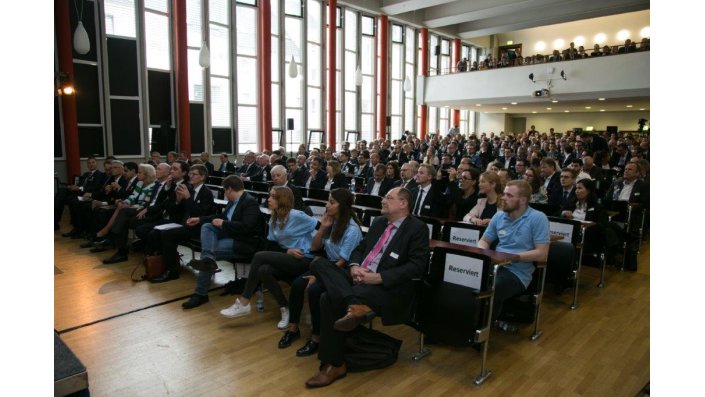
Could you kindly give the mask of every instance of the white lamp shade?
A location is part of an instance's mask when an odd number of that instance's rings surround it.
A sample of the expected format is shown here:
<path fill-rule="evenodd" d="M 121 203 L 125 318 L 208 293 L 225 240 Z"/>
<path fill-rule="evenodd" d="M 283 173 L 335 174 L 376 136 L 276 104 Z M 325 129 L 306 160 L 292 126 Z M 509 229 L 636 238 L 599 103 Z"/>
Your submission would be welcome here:
<path fill-rule="evenodd" d="M 87 54 L 90 50 L 90 43 L 88 35 L 81 21 L 79 21 L 76 29 L 74 33 L 73 41 L 73 45 L 76 52 L 80 54 Z"/>
<path fill-rule="evenodd" d="M 288 70 L 288 74 L 291 79 L 296 78 L 298 74 L 298 68 L 296 64 L 294 56 L 292 54 L 291 60 L 289 64 Z"/>
<path fill-rule="evenodd" d="M 360 66 L 358 65 L 356 70 L 355 73 L 355 85 L 357 86 L 361 86 L 362 84 L 362 74 Z"/>
<path fill-rule="evenodd" d="M 403 86 L 403 90 L 406 92 L 410 92 L 412 88 L 411 85 L 411 81 L 408 75 L 407 75 L 404 81 Z"/>
<path fill-rule="evenodd" d="M 208 68 L 210 65 L 210 52 L 205 41 L 202 44 L 199 54 L 199 65 L 204 68 Z"/>

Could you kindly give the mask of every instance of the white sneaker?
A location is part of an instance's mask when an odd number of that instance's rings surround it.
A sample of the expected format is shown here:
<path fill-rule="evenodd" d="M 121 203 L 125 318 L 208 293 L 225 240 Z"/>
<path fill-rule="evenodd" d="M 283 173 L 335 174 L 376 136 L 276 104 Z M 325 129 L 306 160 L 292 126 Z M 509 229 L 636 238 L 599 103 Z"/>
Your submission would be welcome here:
<path fill-rule="evenodd" d="M 243 305 L 241 304 L 238 297 L 235 303 L 231 306 L 227 308 L 220 311 L 221 315 L 228 318 L 234 318 L 249 315 L 251 312 L 251 304 Z M 287 317 L 288 320 L 288 314 Z"/>
<path fill-rule="evenodd" d="M 277 324 L 278 329 L 285 329 L 288 327 L 290 314 L 289 310 L 287 307 L 283 307 L 281 308 L 280 309 L 281 315 L 281 319 Z"/>

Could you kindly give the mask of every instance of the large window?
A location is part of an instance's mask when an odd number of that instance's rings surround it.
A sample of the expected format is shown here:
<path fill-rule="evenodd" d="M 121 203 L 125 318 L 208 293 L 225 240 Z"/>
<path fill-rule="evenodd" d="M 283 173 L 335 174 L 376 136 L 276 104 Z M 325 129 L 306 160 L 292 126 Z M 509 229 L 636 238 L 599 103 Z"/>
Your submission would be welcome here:
<path fill-rule="evenodd" d="M 236 65 L 237 87 L 237 133 L 238 153 L 243 153 L 248 150 L 257 151 L 259 139 L 258 104 L 257 32 L 257 9 L 246 5 L 236 4 Z"/>
<path fill-rule="evenodd" d="M 358 131 L 358 125 L 359 121 L 358 114 L 358 94 L 357 87 L 355 83 L 355 72 L 358 64 L 358 13 L 349 9 L 345 10 L 345 64 L 344 62 L 345 78 L 344 85 L 345 90 L 344 107 L 345 110 L 344 115 L 345 131 Z"/>
<path fill-rule="evenodd" d="M 407 27 L 405 37 L 405 68 L 404 79 L 408 84 L 408 90 L 404 89 L 404 130 L 407 130 L 413 133 L 416 132 L 415 114 L 414 97 L 416 75 L 415 68 L 417 60 L 415 60 L 415 40 L 416 35 L 413 28 Z"/>
<path fill-rule="evenodd" d="M 391 71 L 390 69 L 391 83 L 390 89 L 391 105 L 389 112 L 391 119 L 390 139 L 398 139 L 402 136 L 403 120 L 403 108 L 404 94 L 403 90 L 404 70 L 404 27 L 396 24 L 392 24 Z M 383 64 L 382 67 L 390 67 Z"/>
<path fill-rule="evenodd" d="M 324 124 L 322 111 L 323 107 L 322 72 L 323 68 L 322 35 L 322 11 L 321 2 L 317 0 L 307 0 L 307 85 L 307 115 L 308 129 L 323 129 Z"/>
<path fill-rule="evenodd" d="M 230 78 L 231 74 L 230 55 L 231 51 L 230 38 L 230 13 L 229 2 L 225 0 L 209 0 L 209 28 L 210 50 L 210 75 L 211 125 L 215 128 L 232 128 Z"/>
<path fill-rule="evenodd" d="M 375 60 L 376 56 L 375 37 L 375 18 L 363 15 L 361 19 L 362 25 L 361 52 L 360 56 L 361 62 L 362 80 L 361 103 L 361 138 L 369 141 L 375 138 L 375 115 L 376 105 L 375 100 L 376 96 L 375 83 Z"/>
<path fill-rule="evenodd" d="M 439 74 L 448 74 L 450 71 L 450 63 L 451 59 L 450 54 L 450 40 L 445 39 L 441 39 L 440 65 L 440 70 Z"/>
<path fill-rule="evenodd" d="M 287 119 L 293 119 L 294 127 L 293 132 L 287 132 L 287 135 L 291 140 L 290 144 L 294 147 L 304 142 L 304 135 L 305 129 L 303 113 L 304 105 L 304 90 L 302 73 L 305 69 L 303 67 L 303 23 L 301 5 L 300 1 L 296 0 L 285 0 L 284 36 L 284 57 L 286 66 L 285 81 L 285 115 Z M 297 69 L 297 77 L 291 78 L 288 72 L 292 56 Z"/>

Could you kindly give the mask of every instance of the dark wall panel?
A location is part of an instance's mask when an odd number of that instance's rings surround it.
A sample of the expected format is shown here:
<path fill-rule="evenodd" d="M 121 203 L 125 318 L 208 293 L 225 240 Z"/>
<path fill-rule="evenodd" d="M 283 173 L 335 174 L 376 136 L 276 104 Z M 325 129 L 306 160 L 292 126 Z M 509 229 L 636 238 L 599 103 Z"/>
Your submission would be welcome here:
<path fill-rule="evenodd" d="M 60 97 L 56 96 L 54 99 L 54 158 L 62 157 L 62 139 L 61 130 L 60 109 L 59 105 Z"/>
<path fill-rule="evenodd" d="M 74 63 L 75 82 L 76 94 L 77 117 L 78 123 L 91 124 L 101 124 L 100 111 L 100 102 L 98 82 L 98 70 L 96 66 L 76 63 Z"/>
<path fill-rule="evenodd" d="M 71 37 L 73 41 L 73 34 L 76 29 L 78 20 L 76 11 L 77 7 L 79 13 L 83 7 L 82 18 L 83 25 L 88 35 L 90 43 L 90 51 L 86 54 L 82 55 L 73 50 L 73 58 L 78 59 L 93 61 L 97 61 L 97 50 L 95 20 L 95 8 L 93 2 L 84 0 L 69 0 L 70 29 L 72 33 Z"/>
<path fill-rule="evenodd" d="M 171 125 L 172 104 L 171 91 L 171 74 L 168 72 L 149 70 L 148 75 L 149 97 L 150 125 L 161 125 L 166 121 Z"/>
<path fill-rule="evenodd" d="M 192 153 L 199 153 L 205 150 L 204 118 L 204 105 L 201 103 L 190 103 L 190 114 L 191 136 L 191 149 Z"/>
<path fill-rule="evenodd" d="M 137 62 L 136 41 L 133 39 L 127 39 L 108 37 L 107 40 L 110 96 L 138 96 L 138 73 Z"/>
<path fill-rule="evenodd" d="M 222 153 L 220 152 L 232 153 L 232 130 L 228 128 L 212 128 L 213 140 L 213 153 Z"/>
<path fill-rule="evenodd" d="M 171 151 L 176 151 L 176 130 L 172 128 L 167 124 L 152 129 L 152 136 L 150 146 L 150 151 L 157 150 L 163 155 Z"/>
<path fill-rule="evenodd" d="M 93 155 L 100 157 L 105 156 L 104 149 L 104 136 L 102 127 L 84 127 L 78 126 L 79 148 L 80 157 L 86 157 Z"/>
<path fill-rule="evenodd" d="M 113 155 L 141 155 L 141 148 L 140 137 L 141 133 L 139 111 L 139 101 L 135 100 L 131 100 L 111 99 L 110 103 L 111 107 L 111 125 L 112 129 Z"/>

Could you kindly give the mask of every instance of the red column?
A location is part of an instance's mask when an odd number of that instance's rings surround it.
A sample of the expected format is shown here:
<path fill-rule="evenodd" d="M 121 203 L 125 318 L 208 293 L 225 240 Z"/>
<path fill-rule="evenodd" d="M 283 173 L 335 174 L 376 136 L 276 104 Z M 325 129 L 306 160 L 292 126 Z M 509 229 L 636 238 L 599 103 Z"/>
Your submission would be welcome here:
<path fill-rule="evenodd" d="M 461 42 L 459 38 L 455 38 L 453 41 L 453 54 L 452 61 L 451 70 L 455 70 L 457 73 L 457 65 L 460 60 L 461 54 Z M 459 126 L 460 120 L 460 109 L 452 109 L 452 120 L 453 126 Z"/>
<path fill-rule="evenodd" d="M 420 59 L 421 69 L 420 74 L 424 76 L 428 77 L 429 73 L 429 69 L 428 30 L 427 28 L 422 28 L 421 31 L 421 61 Z M 428 105 L 420 105 L 420 124 L 419 128 L 420 138 L 424 139 L 427 133 L 428 123 Z"/>
<path fill-rule="evenodd" d="M 72 175 L 81 175 L 78 135 L 76 101 L 75 95 L 63 95 L 61 99 L 65 143 L 67 168 L 67 180 L 72 182 Z M 55 22 L 55 26 L 57 39 L 59 66 L 59 71 L 68 74 L 70 82 L 74 82 L 72 37 L 69 14 L 69 4 L 68 0 L 57 0 L 54 2 Z M 90 45 L 94 46 L 97 44 L 93 41 Z"/>
<path fill-rule="evenodd" d="M 382 139 L 386 139 L 387 113 L 388 81 L 388 74 L 389 68 L 388 61 L 389 57 L 388 50 L 388 28 L 389 30 L 388 16 L 384 15 L 380 15 L 378 20 L 379 40 L 379 79 L 378 86 L 379 92 L 378 115 L 378 137 Z"/>
<path fill-rule="evenodd" d="M 173 28 L 174 50 L 174 71 L 177 115 L 178 115 L 177 125 L 179 133 L 179 149 L 191 153 L 190 111 L 189 106 L 188 77 L 187 39 L 186 22 L 186 7 L 185 0 L 173 0 Z"/>
<path fill-rule="evenodd" d="M 270 0 L 261 0 L 259 9 L 260 31 L 260 106 L 261 145 L 260 150 L 272 150 L 272 123 L 271 70 L 271 5 Z"/>
<path fill-rule="evenodd" d="M 328 19 L 329 23 L 327 31 L 328 58 L 327 87 L 327 106 L 328 110 L 327 117 L 327 145 L 335 151 L 336 143 L 336 20 L 337 0 L 329 0 L 328 15 Z M 354 67 L 354 65 L 349 66 Z"/>

